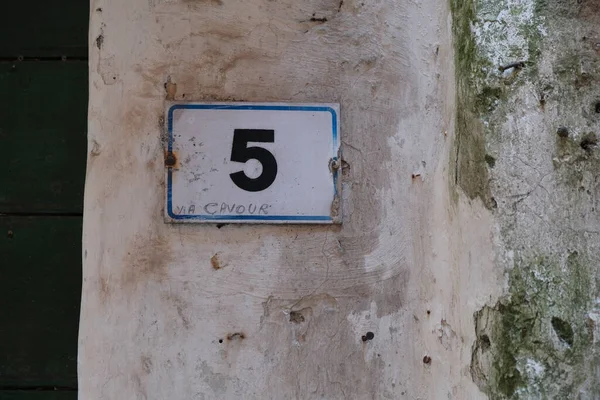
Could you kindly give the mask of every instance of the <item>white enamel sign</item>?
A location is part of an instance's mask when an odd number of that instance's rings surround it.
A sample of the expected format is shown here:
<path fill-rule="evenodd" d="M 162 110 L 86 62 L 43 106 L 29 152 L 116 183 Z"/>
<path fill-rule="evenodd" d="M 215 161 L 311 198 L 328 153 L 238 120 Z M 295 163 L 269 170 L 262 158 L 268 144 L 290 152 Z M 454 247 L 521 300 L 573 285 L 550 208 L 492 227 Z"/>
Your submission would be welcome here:
<path fill-rule="evenodd" d="M 339 124 L 339 104 L 230 103 L 172 103 L 168 106 L 166 119 L 168 138 L 165 160 L 166 170 L 166 221 L 177 223 L 313 223 L 322 224 L 341 223 L 340 196 L 341 163 L 339 156 L 340 139 Z"/>

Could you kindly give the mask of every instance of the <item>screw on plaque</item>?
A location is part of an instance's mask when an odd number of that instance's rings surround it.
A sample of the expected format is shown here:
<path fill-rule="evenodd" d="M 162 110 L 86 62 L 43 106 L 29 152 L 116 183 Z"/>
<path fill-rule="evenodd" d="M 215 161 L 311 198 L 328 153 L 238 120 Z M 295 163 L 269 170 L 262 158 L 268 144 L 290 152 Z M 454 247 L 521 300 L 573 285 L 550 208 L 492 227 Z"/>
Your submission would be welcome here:
<path fill-rule="evenodd" d="M 165 160 L 165 165 L 168 167 L 174 167 L 177 161 L 175 155 L 171 152 L 169 152 L 166 157 Z"/>
<path fill-rule="evenodd" d="M 329 163 L 330 168 L 332 171 L 336 171 L 340 169 L 341 165 L 341 164 L 340 160 L 336 158 L 332 158 Z"/>

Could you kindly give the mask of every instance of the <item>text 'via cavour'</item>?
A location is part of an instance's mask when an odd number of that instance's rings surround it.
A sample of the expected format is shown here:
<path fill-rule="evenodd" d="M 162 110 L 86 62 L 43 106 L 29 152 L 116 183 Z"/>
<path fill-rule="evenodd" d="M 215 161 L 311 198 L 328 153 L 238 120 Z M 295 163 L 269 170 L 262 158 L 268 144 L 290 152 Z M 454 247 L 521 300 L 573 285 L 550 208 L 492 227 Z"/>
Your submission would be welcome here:
<path fill-rule="evenodd" d="M 198 206 L 193 204 L 188 206 L 181 206 L 175 207 L 175 214 L 178 215 L 226 215 L 269 215 L 268 211 L 271 206 L 268 204 L 263 204 L 259 205 L 250 203 L 248 204 L 224 203 L 226 202 L 219 203 L 213 202 Z"/>

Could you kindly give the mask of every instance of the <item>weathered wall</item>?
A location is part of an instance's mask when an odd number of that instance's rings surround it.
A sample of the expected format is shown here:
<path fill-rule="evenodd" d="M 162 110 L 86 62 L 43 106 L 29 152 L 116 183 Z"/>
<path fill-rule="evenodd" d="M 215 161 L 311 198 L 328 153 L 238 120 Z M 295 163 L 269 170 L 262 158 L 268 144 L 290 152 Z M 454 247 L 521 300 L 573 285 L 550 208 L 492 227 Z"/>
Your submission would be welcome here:
<path fill-rule="evenodd" d="M 463 177 L 463 158 L 456 159 L 454 62 L 450 7 L 441 1 L 354 0 L 95 0 L 91 1 L 89 147 L 84 218 L 84 276 L 79 361 L 80 398 L 89 399 L 357 398 L 472 399 L 485 397 L 471 378 L 472 345 L 476 340 L 474 313 L 486 305 L 494 305 L 502 292 L 503 270 L 496 267 L 493 242 L 495 226 L 488 208 L 490 197 L 468 199 L 454 184 Z M 176 226 L 163 223 L 164 173 L 161 133 L 165 97 L 181 100 L 208 100 L 340 102 L 344 159 L 343 194 L 344 223 L 342 227 L 270 226 Z M 459 157 L 469 150 L 481 157 L 480 147 L 459 146 Z M 363 343 L 361 337 L 373 331 L 374 339 Z"/>
<path fill-rule="evenodd" d="M 473 198 L 481 198 L 492 211 L 499 227 L 496 236 L 497 267 L 506 271 L 507 289 L 500 301 L 486 305 L 475 314 L 477 338 L 473 348 L 472 374 L 479 387 L 493 399 L 536 399 L 540 398 L 595 399 L 600 398 L 600 381 L 598 343 L 600 311 L 597 282 L 600 253 L 598 206 L 600 162 L 596 141 L 600 119 L 599 87 L 600 71 L 600 2 L 596 0 L 561 1 L 555 0 L 483 0 L 463 1 L 453 0 L 459 101 L 458 128 L 458 184 Z"/>

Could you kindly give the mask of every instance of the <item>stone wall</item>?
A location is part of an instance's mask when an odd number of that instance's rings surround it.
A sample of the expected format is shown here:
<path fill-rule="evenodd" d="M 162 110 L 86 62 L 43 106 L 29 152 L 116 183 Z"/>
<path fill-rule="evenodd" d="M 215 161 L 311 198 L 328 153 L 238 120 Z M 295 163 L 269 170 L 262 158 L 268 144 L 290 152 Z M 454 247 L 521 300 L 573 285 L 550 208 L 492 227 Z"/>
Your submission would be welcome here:
<path fill-rule="evenodd" d="M 506 285 L 505 294 L 499 301 L 490 303 L 475 313 L 477 339 L 473 346 L 471 372 L 479 387 L 493 399 L 570 398 L 597 399 L 600 392 L 598 340 L 600 311 L 597 282 L 600 257 L 600 221 L 598 211 L 600 191 L 600 152 L 596 146 L 600 125 L 600 2 L 596 0 L 562 1 L 555 0 L 467 1 L 453 0 L 458 95 L 456 161 L 456 182 L 472 198 L 480 198 L 493 214 L 496 225 L 496 266 L 505 271 Z"/>

